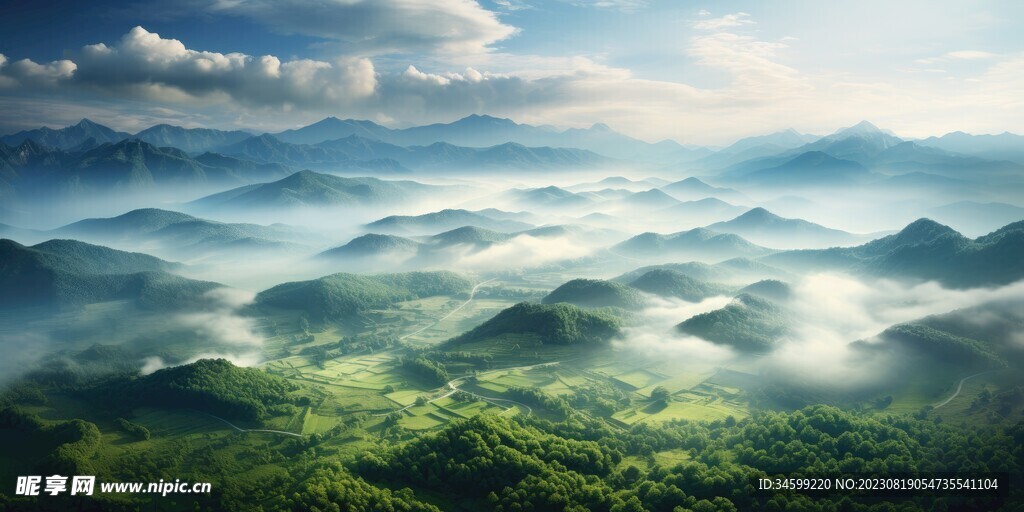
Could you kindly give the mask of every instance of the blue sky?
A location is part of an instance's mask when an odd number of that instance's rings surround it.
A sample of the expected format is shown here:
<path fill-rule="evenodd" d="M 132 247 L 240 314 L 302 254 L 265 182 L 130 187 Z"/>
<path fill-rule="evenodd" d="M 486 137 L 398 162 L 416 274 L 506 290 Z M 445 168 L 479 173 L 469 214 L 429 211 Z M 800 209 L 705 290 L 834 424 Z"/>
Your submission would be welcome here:
<path fill-rule="evenodd" d="M 601 121 L 622 132 L 653 141 L 670 137 L 683 143 L 722 144 L 743 136 L 791 128 L 821 134 L 866 118 L 901 135 L 920 137 L 960 130 L 976 133 L 1024 132 L 1024 2 L 824 2 L 810 1 L 504 0 L 208 0 L 85 3 L 60 0 L 53 2 L 9 2 L 0 21 L 0 132 L 41 125 L 62 126 L 86 117 L 131 132 L 162 121 L 180 125 L 275 131 L 312 122 L 329 115 L 373 120 L 391 126 L 451 121 L 474 112 L 535 123 L 577 128 Z"/>

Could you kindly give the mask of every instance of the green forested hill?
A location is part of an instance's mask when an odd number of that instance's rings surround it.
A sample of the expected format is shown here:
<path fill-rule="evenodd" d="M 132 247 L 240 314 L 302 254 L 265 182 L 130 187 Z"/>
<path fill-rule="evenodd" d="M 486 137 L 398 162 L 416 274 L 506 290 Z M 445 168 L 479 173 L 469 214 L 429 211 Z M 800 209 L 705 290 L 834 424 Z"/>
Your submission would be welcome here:
<path fill-rule="evenodd" d="M 396 302 L 437 295 L 451 295 L 468 292 L 472 285 L 466 278 L 452 272 L 440 271 L 371 275 L 362 275 L 339 273 L 308 281 L 284 283 L 259 293 L 256 299 L 257 304 L 307 312 L 312 319 L 323 320 L 348 317 L 368 309 L 385 307 Z"/>
<path fill-rule="evenodd" d="M 53 240 L 29 247 L 7 240 L 0 240 L 0 304 L 15 306 L 37 306 L 60 307 L 123 299 L 136 300 L 142 306 L 154 308 L 166 307 L 173 308 L 185 305 L 207 291 L 220 286 L 216 283 L 192 280 L 167 273 L 181 266 L 145 254 L 124 252 L 71 240 Z"/>
<path fill-rule="evenodd" d="M 787 331 L 786 313 L 770 301 L 747 294 L 740 294 L 733 302 L 721 309 L 697 315 L 679 324 L 676 328 L 681 332 L 693 335 L 712 342 L 730 345 L 742 351 L 757 352 L 770 351 L 776 340 Z"/>
<path fill-rule="evenodd" d="M 728 293 L 729 289 L 725 286 L 706 282 L 691 277 L 681 272 L 667 268 L 655 268 L 644 273 L 628 284 L 632 287 L 645 292 L 668 297 L 673 297 L 692 302 L 697 302 L 709 297 Z"/>
<path fill-rule="evenodd" d="M 97 396 L 112 400 L 125 401 L 137 405 L 196 409 L 220 416 L 256 421 L 263 418 L 267 413 L 268 407 L 294 401 L 288 395 L 296 386 L 283 379 L 257 369 L 239 367 L 224 359 L 202 359 L 194 363 L 162 369 L 145 376 L 109 382 L 95 392 Z"/>
<path fill-rule="evenodd" d="M 587 279 L 574 279 L 560 286 L 542 299 L 543 304 L 567 303 L 582 307 L 598 308 L 603 307 L 616 307 L 626 309 L 637 309 L 643 307 L 644 299 L 634 290 L 621 284 L 610 281 Z"/>
<path fill-rule="evenodd" d="M 762 260 L 773 265 L 803 270 L 828 269 L 851 271 L 882 277 L 936 280 L 947 286 L 961 288 L 1008 284 L 1024 277 L 1024 227 L 1024 221 L 1010 224 L 987 235 L 972 240 L 948 227 L 928 219 L 918 219 L 896 234 L 881 238 L 858 247 L 789 251 L 767 256 Z"/>
<path fill-rule="evenodd" d="M 506 334 L 525 333 L 536 335 L 542 342 L 562 345 L 596 343 L 607 341 L 619 333 L 618 321 L 602 313 L 588 311 L 573 305 L 564 303 L 552 304 L 533 304 L 524 302 L 503 310 L 491 319 L 466 333 L 452 339 L 448 343 L 451 347 Z"/>

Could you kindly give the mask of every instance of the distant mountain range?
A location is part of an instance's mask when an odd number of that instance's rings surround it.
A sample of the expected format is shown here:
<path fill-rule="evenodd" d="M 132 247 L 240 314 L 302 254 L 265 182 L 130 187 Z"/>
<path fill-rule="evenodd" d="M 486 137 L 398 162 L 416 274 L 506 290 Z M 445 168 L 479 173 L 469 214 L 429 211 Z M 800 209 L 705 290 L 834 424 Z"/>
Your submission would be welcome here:
<path fill-rule="evenodd" d="M 1024 251 L 1024 220 L 1014 223 L 972 240 L 950 228 L 929 219 L 921 219 L 912 223 L 896 234 L 887 236 L 856 247 L 815 250 L 788 251 L 767 256 L 762 260 L 771 265 L 807 272 L 813 270 L 841 270 L 883 277 L 938 281 L 947 286 L 962 288 L 1008 284 L 1024 277 L 1024 259 L 1020 258 Z"/>
<path fill-rule="evenodd" d="M 41 128 L 0 137 L 0 197 L 15 198 L 35 192 L 95 190 L 113 187 L 150 187 L 161 184 L 228 183 L 242 184 L 263 181 L 306 168 L 356 175 L 425 172 L 541 171 L 603 168 L 628 162 L 675 172 L 678 166 L 663 167 L 664 162 L 677 159 L 692 169 L 703 170 L 705 179 L 719 185 L 794 188 L 847 185 L 955 187 L 942 179 L 971 183 L 974 188 L 1014 181 L 1024 169 L 1023 137 L 1011 134 L 975 136 L 957 132 L 918 141 L 903 140 L 865 121 L 820 138 L 790 130 L 743 139 L 716 152 L 707 148 L 684 147 L 670 140 L 652 144 L 625 136 L 599 124 L 586 129 L 561 130 L 482 115 L 473 115 L 453 122 L 399 129 L 388 128 L 369 121 L 326 119 L 302 128 L 271 134 L 254 135 L 244 131 L 156 125 L 134 134 L 116 131 L 86 119 L 61 129 Z M 619 177 L 572 187 L 564 192 L 585 194 L 620 189 L 641 193 L 657 187 L 681 202 L 712 197 L 737 204 L 750 202 L 733 189 L 711 186 L 695 177 L 668 185 Z M 567 201 L 582 205 L 589 197 L 581 195 Z"/>
<path fill-rule="evenodd" d="M 423 199 L 427 194 L 436 194 L 451 188 L 440 186 L 426 185 L 411 181 L 387 181 L 374 178 L 349 178 L 317 173 L 310 171 L 300 171 L 277 181 L 244 186 L 208 196 L 192 202 L 190 206 L 201 209 L 212 208 L 241 210 L 354 205 L 394 204 L 401 202 Z"/>
<path fill-rule="evenodd" d="M 723 162 L 717 180 L 725 183 L 774 187 L 796 187 L 826 185 L 860 184 L 881 179 L 876 173 L 901 173 L 925 171 L 945 176 L 971 175 L 975 179 L 983 178 L 992 179 L 1020 172 L 1024 168 L 1021 164 L 999 160 L 1000 156 L 993 153 L 979 152 L 975 155 L 967 155 L 942 149 L 942 145 L 955 148 L 956 144 L 943 144 L 933 139 L 930 147 L 920 142 L 906 141 L 880 129 L 866 121 L 797 147 L 736 162 Z M 715 168 L 713 159 L 707 159 L 707 169 Z"/>
<path fill-rule="evenodd" d="M 701 228 L 671 234 L 643 233 L 610 248 L 614 253 L 629 257 L 646 259 L 659 258 L 710 260 L 718 261 L 738 257 L 755 257 L 771 254 L 773 250 L 756 245 L 737 235 L 721 233 Z"/>
<path fill-rule="evenodd" d="M 738 191 L 728 188 L 715 187 L 707 184 L 696 177 L 690 177 L 683 180 L 661 186 L 660 189 L 683 201 L 697 200 L 712 197 L 725 200 L 734 201 L 742 201 L 743 197 Z"/>
<path fill-rule="evenodd" d="M 703 199 L 683 202 L 660 211 L 658 215 L 664 215 L 676 222 L 682 222 L 692 225 L 700 225 L 725 219 L 729 219 L 748 211 L 748 207 L 735 205 L 725 202 L 713 197 Z"/>
<path fill-rule="evenodd" d="M 501 232 L 514 232 L 527 230 L 536 227 L 527 223 L 509 219 L 496 218 L 485 211 L 474 212 L 460 209 L 446 209 L 441 211 L 415 216 L 390 216 L 365 225 L 366 230 L 376 233 L 411 235 L 423 235 L 451 230 L 463 226 L 475 226 L 489 230 Z"/>
<path fill-rule="evenodd" d="M 707 225 L 708 230 L 739 235 L 756 244 L 787 249 L 794 248 L 820 248 L 847 245 L 865 241 L 868 237 L 864 235 L 856 235 L 843 231 L 829 228 L 800 219 L 787 219 L 776 215 L 763 208 L 754 208 L 731 220 Z"/>
<path fill-rule="evenodd" d="M 164 252 L 172 253 L 181 258 L 192 258 L 217 252 L 244 250 L 248 252 L 272 250 L 293 250 L 301 247 L 300 242 L 309 241 L 310 234 L 285 225 L 264 226 L 253 224 L 235 224 L 212 221 L 177 212 L 157 209 L 139 209 L 111 218 L 85 219 L 46 233 L 48 234 L 106 243 L 135 245 L 145 242 L 157 242 Z"/>
<path fill-rule="evenodd" d="M 795 275 L 779 268 L 748 258 L 733 258 L 713 265 L 694 261 L 683 263 L 673 263 L 645 266 L 612 279 L 617 282 L 630 284 L 652 271 L 657 270 L 670 270 L 684 275 L 700 282 L 709 283 L 747 284 L 755 281 L 768 279 L 783 280 L 792 280 Z"/>
<path fill-rule="evenodd" d="M 287 168 L 277 164 L 261 164 L 220 155 L 206 154 L 194 158 L 179 149 L 155 146 L 137 139 L 127 139 L 114 143 L 107 142 L 80 152 L 71 152 L 42 145 L 32 140 L 25 140 L 13 147 L 0 143 L 0 189 L 7 188 L 22 194 L 42 192 L 69 192 L 110 189 L 114 188 L 141 189 L 158 185 L 178 185 L 246 183 L 254 180 L 279 177 L 288 173 Z"/>
<path fill-rule="evenodd" d="M 166 124 L 159 124 L 141 131 L 133 137 L 159 147 L 174 147 L 190 153 L 201 153 L 210 151 L 217 148 L 239 142 L 253 135 L 249 132 L 237 130 L 229 131 L 201 128 L 194 128 L 190 129 Z"/>
<path fill-rule="evenodd" d="M 513 142 L 506 142 L 483 148 L 458 146 L 445 142 L 435 142 L 429 145 L 405 147 L 352 135 L 315 144 L 303 144 L 286 142 L 265 134 L 248 138 L 219 149 L 223 153 L 256 161 L 271 162 L 298 167 L 311 166 L 337 170 L 338 165 L 392 172 L 406 172 L 410 169 L 441 171 L 457 171 L 491 169 L 541 170 L 555 168 L 570 168 L 606 166 L 613 161 L 588 150 L 552 147 L 529 147 Z"/>
<path fill-rule="evenodd" d="M 451 258 L 462 256 L 463 252 L 451 252 L 454 248 L 473 253 L 509 242 L 518 237 L 529 237 L 537 239 L 551 239 L 560 238 L 600 240 L 613 235 L 609 231 L 570 225 L 547 226 L 514 232 L 500 232 L 469 225 L 432 235 L 413 238 L 373 233 L 356 237 L 344 245 L 327 250 L 319 254 L 318 258 L 329 261 L 344 261 L 359 263 L 376 261 L 400 263 L 416 257 L 419 264 L 452 264 Z"/>
<path fill-rule="evenodd" d="M 612 188 L 629 190 L 635 192 L 645 191 L 660 186 L 655 181 L 643 180 L 633 180 L 620 176 L 608 177 L 596 182 L 582 183 L 567 187 L 565 189 L 572 192 L 590 192 Z"/>
<path fill-rule="evenodd" d="M 510 143 L 526 146 L 545 146 L 584 149 L 612 158 L 632 158 L 663 155 L 686 149 L 675 142 L 667 141 L 652 144 L 620 134 L 601 124 L 596 124 L 587 129 L 571 129 L 562 131 L 546 126 L 537 127 L 487 115 L 471 115 L 450 123 L 440 123 L 403 129 L 390 129 L 368 121 L 342 120 L 330 117 L 306 127 L 274 134 L 283 141 L 300 144 L 316 144 L 352 136 L 356 136 L 402 146 L 427 146 L 439 142 L 475 148 L 484 148 Z"/>
<path fill-rule="evenodd" d="M 115 143 L 130 137 L 128 133 L 115 131 L 107 127 L 93 122 L 87 119 L 82 119 L 79 123 L 64 128 L 54 129 L 44 127 L 36 129 L 23 131 L 13 134 L 0 137 L 0 142 L 9 146 L 17 146 L 26 141 L 31 141 L 39 145 L 65 150 L 69 150 L 82 145 L 91 139 L 96 144 Z"/>
<path fill-rule="evenodd" d="M 915 142 L 919 145 L 941 149 L 946 151 L 1000 160 L 1008 160 L 1024 164 L 1024 136 L 1014 134 L 1007 132 L 996 135 L 973 135 L 958 131 L 946 134 L 940 137 L 931 137 Z"/>

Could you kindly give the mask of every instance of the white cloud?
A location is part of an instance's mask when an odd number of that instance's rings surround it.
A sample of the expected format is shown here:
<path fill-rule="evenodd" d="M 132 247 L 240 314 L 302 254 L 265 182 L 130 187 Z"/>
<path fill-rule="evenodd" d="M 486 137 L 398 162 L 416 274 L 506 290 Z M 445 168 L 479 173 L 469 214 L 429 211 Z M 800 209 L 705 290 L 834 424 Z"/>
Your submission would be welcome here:
<path fill-rule="evenodd" d="M 275 56 L 254 57 L 240 53 L 226 54 L 188 49 L 180 40 L 163 38 L 140 27 L 135 27 L 111 47 L 102 43 L 83 47 L 75 62 L 64 60 L 42 65 L 25 59 L 0 68 L 0 74 L 24 86 L 65 83 L 85 89 L 124 96 L 168 102 L 207 104 L 231 102 L 252 107 L 267 107 L 283 109 L 341 106 L 372 95 L 377 85 L 376 73 L 371 60 L 363 58 L 343 58 L 331 62 L 303 59 L 282 62 Z"/>
<path fill-rule="evenodd" d="M 28 59 L 22 59 L 8 64 L 6 57 L 0 54 L 0 85 L 14 85 L 19 84 L 32 87 L 51 87 L 72 77 L 77 67 L 75 63 L 69 60 L 58 60 L 43 64 L 36 63 Z"/>
<path fill-rule="evenodd" d="M 732 14 L 727 14 L 718 18 L 703 19 L 695 22 L 693 25 L 697 30 L 721 30 L 721 29 L 753 24 L 756 23 L 750 18 L 750 14 L 743 12 Z M 702 11 L 698 14 L 703 17 L 711 14 L 707 11 Z"/>
<path fill-rule="evenodd" d="M 429 0 L 240 0 L 214 2 L 208 6 L 208 11 L 248 17 L 284 34 L 299 34 L 341 42 L 364 55 L 397 52 L 484 52 L 488 46 L 511 36 L 517 32 L 515 28 L 501 22 L 494 13 L 485 9 L 474 0 L 450 0 L 441 2 Z"/>
<path fill-rule="evenodd" d="M 947 53 L 945 56 L 952 59 L 965 60 L 986 60 L 994 58 L 994 54 L 982 51 L 962 50 L 964 51 L 955 51 Z"/>

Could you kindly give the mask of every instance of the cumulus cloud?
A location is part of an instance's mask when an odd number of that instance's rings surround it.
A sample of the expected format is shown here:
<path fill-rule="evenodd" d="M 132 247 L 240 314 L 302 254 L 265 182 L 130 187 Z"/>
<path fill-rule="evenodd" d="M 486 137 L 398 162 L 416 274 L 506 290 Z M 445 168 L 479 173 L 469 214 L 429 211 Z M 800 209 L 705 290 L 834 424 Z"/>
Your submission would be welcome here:
<path fill-rule="evenodd" d="M 251 106 L 312 107 L 327 104 L 340 104 L 372 94 L 376 85 L 375 71 L 369 59 L 341 59 L 333 62 L 299 59 L 283 62 L 275 56 L 254 57 L 240 53 L 223 53 L 192 50 L 176 39 L 166 39 L 141 27 L 135 27 L 112 47 L 102 43 L 83 47 L 73 79 L 79 85 L 109 91 L 129 91 L 148 98 L 161 98 L 168 92 L 176 93 L 183 99 L 223 101 L 228 100 Z"/>
<path fill-rule="evenodd" d="M 284 34 L 298 34 L 342 42 L 365 54 L 435 51 L 448 52 L 485 52 L 488 45 L 512 36 L 517 30 L 513 27 L 502 23 L 494 13 L 485 9 L 474 0 L 452 0 L 441 2 L 426 0 L 242 0 L 238 1 L 215 1 L 207 7 L 211 11 L 248 17 Z"/>
<path fill-rule="evenodd" d="M 5 55 L 0 54 L 0 87 L 7 86 L 22 85 L 32 87 L 48 87 L 55 86 L 61 81 L 71 78 L 77 69 L 77 65 L 69 60 L 58 60 L 43 64 L 36 63 L 28 59 L 23 59 L 10 63 Z"/>
<path fill-rule="evenodd" d="M 1024 81 L 1020 55 L 995 55 L 990 58 L 975 49 L 950 52 L 940 57 L 949 64 L 959 61 L 975 75 L 938 87 L 931 73 L 918 73 L 898 84 L 819 69 L 809 72 L 793 65 L 789 53 L 808 43 L 791 38 L 769 39 L 745 32 L 755 20 L 744 12 L 720 17 L 700 12 L 693 35 L 681 50 L 691 63 L 726 79 L 713 86 L 696 86 L 682 82 L 647 79 L 624 68 L 607 65 L 597 57 L 520 55 L 491 51 L 491 44 L 515 30 L 499 22 L 494 37 L 462 37 L 487 32 L 462 28 L 448 32 L 422 28 L 443 35 L 427 41 L 411 32 L 418 54 L 380 54 L 351 45 L 344 48 L 318 47 L 323 53 L 340 52 L 345 57 L 309 59 L 203 51 L 137 27 L 114 43 L 89 45 L 61 60 L 44 63 L 0 57 L 0 90 L 6 97 L 81 104 L 88 101 L 118 104 L 118 109 L 157 107 L 189 112 L 189 118 L 160 120 L 184 125 L 276 131 L 314 122 L 331 115 L 405 125 L 447 122 L 476 112 L 512 118 L 520 122 L 582 128 L 600 121 L 629 135 L 653 141 L 670 138 L 683 142 L 717 143 L 794 126 L 808 132 L 829 131 L 841 120 L 873 119 L 908 135 L 930 135 L 938 125 L 975 132 L 1016 126 L 1023 105 L 1017 92 Z M 379 2 L 380 7 L 356 1 L 323 3 L 283 2 L 298 9 L 329 9 L 413 13 L 428 22 L 435 12 L 440 22 L 423 26 L 444 28 L 454 12 L 487 25 L 491 15 L 475 3 Z M 227 1 L 205 7 L 223 14 L 256 17 L 279 8 L 267 1 Z M 146 126 L 146 120 L 129 112 L 111 117 L 114 128 L 131 130 Z M 29 127 L 21 114 L 6 127 Z M 305 14 L 316 34 L 319 17 Z M 344 33 L 330 44 L 349 44 Z M 398 19 L 384 22 L 403 26 L 410 21 Z M 458 53 L 432 52 L 462 46 Z M 964 115 L 984 110 L 987 115 Z"/>

